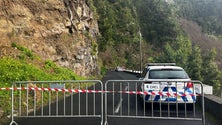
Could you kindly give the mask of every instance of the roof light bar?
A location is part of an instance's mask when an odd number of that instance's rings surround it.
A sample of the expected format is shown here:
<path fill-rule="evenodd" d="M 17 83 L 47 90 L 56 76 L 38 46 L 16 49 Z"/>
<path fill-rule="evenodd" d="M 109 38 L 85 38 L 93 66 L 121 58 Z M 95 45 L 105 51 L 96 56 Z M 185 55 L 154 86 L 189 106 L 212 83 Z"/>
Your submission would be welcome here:
<path fill-rule="evenodd" d="M 147 66 L 175 66 L 177 64 L 175 63 L 148 63 Z"/>

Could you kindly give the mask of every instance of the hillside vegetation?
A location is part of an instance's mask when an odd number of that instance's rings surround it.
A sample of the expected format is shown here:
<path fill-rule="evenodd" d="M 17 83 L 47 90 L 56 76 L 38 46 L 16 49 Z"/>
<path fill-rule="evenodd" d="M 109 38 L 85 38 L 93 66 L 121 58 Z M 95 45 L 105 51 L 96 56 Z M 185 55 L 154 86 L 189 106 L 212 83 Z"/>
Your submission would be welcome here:
<path fill-rule="evenodd" d="M 222 23 L 222 13 L 221 15 L 222 7 L 221 9 L 222 0 L 204 0 L 200 1 L 196 0 L 175 0 L 175 2 L 179 9 L 178 14 L 182 18 L 181 23 L 182 27 L 189 36 L 194 44 L 200 46 L 202 50 L 203 50 L 207 50 L 215 48 L 217 52 L 218 53 L 222 52 Z M 220 68 L 218 69 L 222 69 L 222 54 L 217 54 L 216 58 L 216 62 Z M 205 51 L 202 52 L 206 54 Z"/>
<path fill-rule="evenodd" d="M 74 72 L 69 69 L 63 68 L 57 65 L 53 62 L 49 60 L 43 60 L 41 59 L 36 55 L 28 49 L 21 46 L 19 46 L 14 43 L 11 45 L 17 50 L 19 54 L 15 58 L 9 57 L 2 57 L 0 60 L 0 88 L 11 87 L 13 82 L 18 81 L 36 81 L 65 80 L 71 80 L 84 79 L 81 77 L 77 76 Z M 10 114 L 11 104 L 10 96 L 11 96 L 10 91 L 0 91 L 0 110 L 2 114 L 0 112 L 0 118 L 1 116 L 2 120 L 0 120 L 0 124 L 2 124 L 2 122 L 7 122 L 7 120 L 5 120 L 6 116 Z"/>
<path fill-rule="evenodd" d="M 139 69 L 139 42 L 140 44 L 139 36 L 139 32 L 142 32 L 142 42 L 143 64 L 144 65 L 149 62 L 174 62 L 186 69 L 191 78 L 196 80 L 200 80 L 207 84 L 214 86 L 215 94 L 219 95 L 219 88 L 221 81 L 221 72 L 218 68 L 220 58 L 217 55 L 219 49 L 215 48 L 222 43 L 212 44 L 211 48 L 208 46 L 212 43 L 208 43 L 213 40 L 205 33 L 215 28 L 213 26 L 206 29 L 206 32 L 198 32 L 200 34 L 199 41 L 207 44 L 204 46 L 196 43 L 194 37 L 190 37 L 196 32 L 189 32 L 192 31 L 199 31 L 198 26 L 190 27 L 192 29 L 187 30 L 187 26 L 199 21 L 192 18 L 193 17 L 188 18 L 182 14 L 187 12 L 184 10 L 189 9 L 188 14 L 193 13 L 197 16 L 201 13 L 201 9 L 197 11 L 196 5 L 204 3 L 208 0 L 201 1 L 183 0 L 180 2 L 175 1 L 170 3 L 168 3 L 163 0 L 109 0 L 107 1 L 94 1 L 94 6 L 97 8 L 99 28 L 101 33 L 101 37 L 98 42 L 99 44 L 99 52 L 105 66 L 109 68 L 120 65 L 128 68 Z M 210 23 L 214 23 L 206 17 L 204 21 L 208 20 Z M 194 21 L 192 23 L 187 20 L 189 19 Z M 218 4 L 219 0 L 213 4 Z M 183 2 L 187 3 L 183 7 Z M 219 30 L 215 30 L 219 34 L 220 34 Z M 187 25 L 183 24 L 187 21 Z M 208 47 L 207 50 L 203 47 Z M 216 13 L 216 10 L 212 11 Z M 207 12 L 211 14 L 211 11 Z M 205 7 L 207 7 L 205 3 Z"/>
<path fill-rule="evenodd" d="M 220 36 L 222 35 L 222 10 L 221 6 L 222 4 L 222 0 L 182 0 L 175 0 L 176 4 L 178 5 L 180 10 L 179 13 L 180 16 L 189 20 L 192 20 L 198 23 L 202 28 L 205 33 L 212 34 Z"/>

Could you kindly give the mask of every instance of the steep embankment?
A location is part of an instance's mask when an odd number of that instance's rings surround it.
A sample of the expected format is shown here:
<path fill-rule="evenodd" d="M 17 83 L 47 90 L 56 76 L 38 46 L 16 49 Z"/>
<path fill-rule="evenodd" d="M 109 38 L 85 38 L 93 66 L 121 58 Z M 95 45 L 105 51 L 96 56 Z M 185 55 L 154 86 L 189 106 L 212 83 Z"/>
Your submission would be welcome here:
<path fill-rule="evenodd" d="M 2 0 L 0 3 L 0 51 L 0 57 L 9 56 L 15 57 L 20 53 L 17 49 L 12 47 L 11 44 L 14 43 L 29 49 L 45 60 L 51 60 L 58 64 L 62 66 L 73 70 L 76 74 L 80 75 L 85 76 L 92 73 L 97 71 L 97 51 L 96 36 L 99 34 L 97 22 L 93 17 L 93 13 L 90 9 L 88 4 L 81 0 L 76 2 L 67 0 L 12 0 Z"/>

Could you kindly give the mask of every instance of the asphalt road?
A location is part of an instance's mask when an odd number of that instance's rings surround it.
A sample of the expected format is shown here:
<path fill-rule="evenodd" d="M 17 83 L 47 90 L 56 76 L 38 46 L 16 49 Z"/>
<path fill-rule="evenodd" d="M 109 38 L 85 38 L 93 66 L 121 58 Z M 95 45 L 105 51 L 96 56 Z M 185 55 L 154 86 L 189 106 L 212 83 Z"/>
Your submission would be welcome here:
<path fill-rule="evenodd" d="M 108 105 L 108 114 L 112 114 L 112 112 L 115 112 L 117 116 L 119 115 L 120 117 L 107 117 L 108 125 L 133 125 L 137 124 L 144 125 L 178 125 L 176 124 L 185 125 L 189 124 L 192 125 L 201 125 L 202 123 L 201 121 L 185 120 L 181 120 L 169 119 L 165 118 L 163 119 L 158 117 L 152 118 L 145 118 L 141 116 L 144 114 L 144 106 L 142 101 L 138 101 L 138 105 L 135 102 L 137 98 L 136 95 L 129 95 L 131 96 L 122 95 L 120 99 L 120 95 L 116 95 L 113 102 L 113 96 L 111 94 L 107 96 L 108 100 L 107 99 Z M 64 111 L 62 107 L 64 106 L 61 99 L 59 103 L 61 108 L 57 107 L 62 110 L 58 110 L 60 115 L 57 117 L 47 117 L 41 118 L 43 117 L 21 118 L 15 120 L 20 125 L 61 125 L 65 124 L 82 125 L 96 125 L 101 124 L 101 118 L 97 117 L 98 118 L 82 117 L 78 117 L 78 115 L 98 115 L 102 112 L 100 106 L 101 108 L 101 101 L 100 94 L 95 95 L 98 96 L 93 103 L 93 95 L 87 95 L 87 100 L 85 95 L 80 95 L 76 94 L 71 98 L 77 98 L 73 104 L 74 108 L 72 109 L 75 115 L 76 112 L 77 117 L 71 117 L 67 116 L 71 113 L 70 105 L 69 103 L 65 104 L 66 108 L 65 110 L 67 117 L 65 117 L 62 115 Z M 108 80 L 137 80 L 138 78 L 133 74 L 121 72 L 110 71 L 102 80 L 103 84 Z M 150 106 L 146 104 L 145 109 L 150 111 L 145 112 L 145 115 L 148 115 L 152 114 Z M 139 114 L 137 118 L 133 117 L 128 117 L 129 118 L 121 117 L 128 113 L 132 116 L 134 116 L 135 112 Z M 195 116 L 201 116 L 201 112 L 197 111 Z M 153 112 L 154 116 L 158 116 L 159 113 L 157 109 L 157 112 Z M 71 96 L 66 98 L 66 102 L 70 102 Z M 130 83 L 127 89 L 133 88 Z M 167 108 L 162 114 L 163 116 L 165 115 Z M 51 105 L 56 109 L 55 104 Z M 187 117 L 191 114 L 193 114 L 189 112 Z M 156 109 L 157 105 L 152 108 Z M 78 102 L 79 98 L 81 98 L 80 102 Z M 52 114 L 55 113 L 55 111 L 52 111 Z M 116 85 L 115 88 L 119 88 Z M 114 105 L 110 104 L 114 102 L 114 103 Z M 121 101 L 121 107 L 119 105 Z M 47 105 L 45 110 L 47 111 Z M 128 109 L 130 109 L 130 113 L 129 113 Z M 176 114 L 170 114 L 171 116 Z M 79 104 L 82 106 L 80 108 Z M 37 112 L 36 114 L 38 114 L 38 110 Z M 131 84 L 134 86 L 136 85 Z M 129 105 L 130 102 L 130 107 Z"/>

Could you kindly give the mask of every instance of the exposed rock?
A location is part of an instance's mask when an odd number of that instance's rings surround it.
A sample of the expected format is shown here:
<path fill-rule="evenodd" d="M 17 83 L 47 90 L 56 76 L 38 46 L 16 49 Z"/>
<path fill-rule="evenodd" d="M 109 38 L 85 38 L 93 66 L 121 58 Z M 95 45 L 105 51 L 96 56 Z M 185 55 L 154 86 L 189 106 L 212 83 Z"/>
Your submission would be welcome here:
<path fill-rule="evenodd" d="M 75 72 L 80 75 L 86 76 L 96 71 L 97 71 L 97 52 L 92 52 L 96 50 L 91 48 L 94 40 L 96 42 L 96 37 L 99 33 L 97 21 L 93 17 L 93 13 L 85 2 L 85 0 L 19 0 L 2 0 L 0 3 L 0 40 L 1 56 L 8 55 L 6 54 L 12 55 L 16 54 L 18 50 L 14 50 L 14 48 L 11 48 L 11 43 L 15 42 L 20 45 L 28 48 L 39 55 L 41 57 L 46 60 L 52 60 L 58 64 L 67 68 L 71 69 Z"/>

